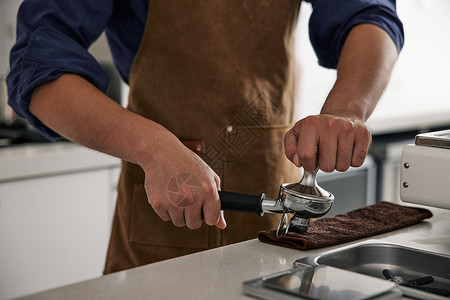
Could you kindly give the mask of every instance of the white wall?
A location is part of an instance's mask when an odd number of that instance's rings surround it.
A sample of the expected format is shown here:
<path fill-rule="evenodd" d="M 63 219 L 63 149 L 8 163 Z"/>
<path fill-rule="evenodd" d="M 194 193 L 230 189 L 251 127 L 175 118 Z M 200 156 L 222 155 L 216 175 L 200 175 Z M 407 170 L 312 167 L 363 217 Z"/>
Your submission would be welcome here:
<path fill-rule="evenodd" d="M 9 69 L 9 52 L 12 46 L 14 45 L 16 36 L 16 18 L 18 9 L 22 1 L 20 0 L 0 0 L 0 74 L 6 74 Z M 104 34 L 103 34 L 95 44 L 91 47 L 90 51 L 100 62 L 108 62 L 112 61 L 111 55 Z"/>
<path fill-rule="evenodd" d="M 16 0 L 0 0 L 0 74 L 5 74 L 9 68 L 9 49 L 13 46 L 15 39 L 15 31 L 16 13 L 21 2 L 22 1 Z"/>
<path fill-rule="evenodd" d="M 450 0 L 397 0 L 398 13 L 404 25 L 405 37 L 405 44 L 392 75 L 391 81 L 372 116 L 367 123 L 374 133 L 385 133 L 395 130 L 419 129 L 450 124 L 450 19 L 448 15 L 450 11 Z M 335 71 L 317 66 L 317 60 L 310 44 L 307 29 L 307 24 L 311 10 L 310 4 L 303 3 L 296 35 L 297 55 L 301 72 L 299 80 L 298 104 L 296 110 L 297 118 L 312 114 L 318 114 L 322 104 L 335 79 Z"/>

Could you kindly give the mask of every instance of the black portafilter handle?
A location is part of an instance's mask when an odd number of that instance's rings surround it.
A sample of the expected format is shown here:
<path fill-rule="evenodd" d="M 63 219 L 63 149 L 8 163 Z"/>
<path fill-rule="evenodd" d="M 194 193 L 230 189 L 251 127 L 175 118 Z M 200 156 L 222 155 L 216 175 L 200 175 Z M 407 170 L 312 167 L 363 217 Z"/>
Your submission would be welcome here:
<path fill-rule="evenodd" d="M 221 209 L 224 210 L 231 211 L 255 213 L 262 217 L 264 213 L 262 210 L 262 203 L 265 198 L 265 194 L 263 193 L 259 195 L 250 195 L 223 191 L 219 191 L 219 197 L 221 201 Z"/>

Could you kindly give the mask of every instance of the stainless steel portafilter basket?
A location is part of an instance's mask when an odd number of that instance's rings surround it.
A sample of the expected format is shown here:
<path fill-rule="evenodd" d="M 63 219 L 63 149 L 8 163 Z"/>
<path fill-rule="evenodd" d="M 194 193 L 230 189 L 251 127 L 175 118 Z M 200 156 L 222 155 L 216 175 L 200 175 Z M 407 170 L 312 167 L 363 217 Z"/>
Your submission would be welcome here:
<path fill-rule="evenodd" d="M 334 198 L 333 194 L 325 190 L 318 185 L 316 178 L 317 170 L 313 172 L 304 171 L 302 179 L 297 183 L 286 183 L 281 185 L 277 199 L 272 199 L 266 198 L 264 193 L 257 196 L 220 191 L 219 194 L 221 200 L 222 210 L 228 210 L 244 212 L 255 212 L 261 216 L 265 213 L 278 213 L 283 215 L 277 230 L 277 236 L 282 236 L 290 232 L 302 233 L 307 231 L 310 219 L 324 216 L 331 208 Z M 292 218 L 288 220 L 288 213 L 293 214 Z"/>

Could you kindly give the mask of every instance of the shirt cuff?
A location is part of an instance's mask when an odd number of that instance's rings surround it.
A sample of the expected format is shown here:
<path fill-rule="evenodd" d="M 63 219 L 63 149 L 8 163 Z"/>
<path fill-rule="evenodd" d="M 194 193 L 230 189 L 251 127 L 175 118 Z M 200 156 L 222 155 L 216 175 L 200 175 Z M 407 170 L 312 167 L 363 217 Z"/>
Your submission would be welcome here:
<path fill-rule="evenodd" d="M 344 42 L 351 29 L 358 24 L 372 24 L 381 28 L 387 32 L 397 47 L 399 53 L 404 45 L 404 37 L 403 26 L 396 13 L 395 6 L 392 2 L 374 1 L 361 1 L 356 6 L 354 1 L 350 1 L 340 6 L 340 10 L 332 12 L 332 8 L 322 8 L 327 4 L 316 4 L 310 19 L 309 25 L 311 42 L 319 60 L 319 64 L 327 68 L 336 68 Z"/>
<path fill-rule="evenodd" d="M 50 27 L 41 27 L 33 33 L 23 53 L 23 56 L 17 60 L 18 64 L 12 67 L 7 79 L 9 99 L 8 103 L 15 111 L 20 116 L 24 118 L 47 138 L 52 141 L 60 139 L 60 135 L 46 126 L 29 111 L 30 102 L 33 90 L 39 85 L 54 80 L 66 73 L 76 74 L 86 79 L 102 91 L 106 93 L 109 83 L 108 77 L 96 60 L 88 51 L 77 42 L 62 34 L 58 31 Z"/>

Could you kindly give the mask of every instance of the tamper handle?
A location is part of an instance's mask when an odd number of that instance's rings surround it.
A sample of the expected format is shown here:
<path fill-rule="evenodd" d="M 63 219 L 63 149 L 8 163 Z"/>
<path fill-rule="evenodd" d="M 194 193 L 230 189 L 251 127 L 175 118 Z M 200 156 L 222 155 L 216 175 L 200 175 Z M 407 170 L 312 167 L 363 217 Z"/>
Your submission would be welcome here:
<path fill-rule="evenodd" d="M 304 168 L 304 173 L 302 178 L 299 183 L 304 186 L 313 187 L 317 186 L 317 183 L 316 176 L 319 169 L 317 168 L 313 171 L 306 171 Z"/>

